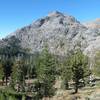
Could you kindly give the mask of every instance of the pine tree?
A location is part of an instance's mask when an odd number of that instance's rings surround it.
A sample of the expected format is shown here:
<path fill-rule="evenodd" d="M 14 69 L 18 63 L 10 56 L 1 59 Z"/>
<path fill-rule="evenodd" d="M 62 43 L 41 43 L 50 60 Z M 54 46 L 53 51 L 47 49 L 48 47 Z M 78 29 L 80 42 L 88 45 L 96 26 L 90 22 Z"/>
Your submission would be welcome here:
<path fill-rule="evenodd" d="M 2 64 L 4 72 L 4 77 L 6 81 L 6 86 L 8 82 L 8 80 L 9 76 L 10 78 L 11 73 L 11 69 L 13 64 L 11 60 L 12 59 L 7 59 L 6 61 L 6 59 L 2 61 Z"/>
<path fill-rule="evenodd" d="M 35 58 L 34 60 L 31 56 L 31 59 L 28 60 L 26 65 L 27 67 L 27 73 L 28 79 L 33 78 L 37 77 L 36 76 L 36 70 L 35 66 L 36 68 L 35 62 Z"/>
<path fill-rule="evenodd" d="M 24 70 L 24 65 L 23 61 L 16 61 L 16 62 L 13 67 L 12 69 L 11 80 L 11 85 L 14 89 L 14 87 L 17 83 L 18 85 L 17 91 L 22 91 L 20 90 L 24 91 L 25 75 Z"/>
<path fill-rule="evenodd" d="M 62 72 L 61 76 L 62 80 L 62 87 L 65 89 L 69 89 L 69 83 L 67 83 L 71 80 L 72 74 L 70 63 L 70 59 L 66 59 L 63 63 L 62 61 Z"/>
<path fill-rule="evenodd" d="M 4 71 L 3 66 L 1 61 L 0 63 L 0 79 L 2 80 L 2 84 L 3 86 L 3 81 L 4 75 Z"/>
<path fill-rule="evenodd" d="M 42 52 L 40 58 L 38 62 L 37 75 L 38 73 L 38 79 L 41 85 L 40 86 L 39 93 L 41 93 L 41 95 L 47 97 L 45 96 L 49 96 L 53 95 L 54 91 L 54 90 L 53 86 L 55 82 L 55 77 L 56 69 L 55 68 L 56 66 L 54 57 L 50 54 L 48 49 L 49 48 L 45 47 Z"/>
<path fill-rule="evenodd" d="M 74 54 L 73 56 L 72 54 L 72 56 L 70 60 L 71 60 L 72 72 L 72 78 L 75 83 L 74 85 L 75 87 L 75 93 L 79 92 L 78 91 L 79 86 L 80 82 L 80 80 L 83 80 L 84 82 L 84 77 L 85 77 L 90 74 L 87 73 L 89 72 L 88 67 L 88 60 L 86 56 L 84 55 L 80 49 L 77 49 Z"/>

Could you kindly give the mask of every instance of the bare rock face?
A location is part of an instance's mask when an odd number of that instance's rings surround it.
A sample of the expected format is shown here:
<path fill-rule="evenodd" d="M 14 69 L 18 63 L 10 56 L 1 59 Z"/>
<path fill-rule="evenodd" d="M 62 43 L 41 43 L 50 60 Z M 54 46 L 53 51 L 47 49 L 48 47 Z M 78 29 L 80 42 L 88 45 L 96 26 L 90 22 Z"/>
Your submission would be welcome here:
<path fill-rule="evenodd" d="M 73 49 L 74 45 L 78 42 L 82 42 L 82 48 L 86 54 L 88 50 L 91 50 L 87 48 L 91 48 L 91 46 L 90 45 L 94 43 L 95 46 L 94 40 L 99 41 L 100 39 L 97 40 L 97 38 L 99 35 L 99 30 L 90 28 L 86 26 L 85 26 L 78 21 L 73 17 L 68 15 L 66 15 L 60 12 L 56 11 L 53 12 L 49 13 L 46 17 L 42 18 L 39 19 L 34 22 L 28 26 L 26 26 L 16 31 L 7 37 L 6 38 L 6 39 L 10 39 L 10 37 L 14 36 L 20 40 L 21 42 L 21 46 L 25 48 L 29 48 L 32 53 L 36 52 L 40 52 L 42 49 L 44 45 L 44 44 L 48 44 L 50 51 L 54 54 L 61 55 L 65 55 L 69 50 Z"/>
<path fill-rule="evenodd" d="M 88 39 L 87 37 L 88 45 L 84 52 L 87 54 L 91 54 L 89 55 L 94 54 L 95 54 L 96 51 L 100 50 L 100 18 L 99 18 L 95 20 L 84 24 L 88 29 L 88 31 L 86 31 L 86 36 L 88 33 Z"/>

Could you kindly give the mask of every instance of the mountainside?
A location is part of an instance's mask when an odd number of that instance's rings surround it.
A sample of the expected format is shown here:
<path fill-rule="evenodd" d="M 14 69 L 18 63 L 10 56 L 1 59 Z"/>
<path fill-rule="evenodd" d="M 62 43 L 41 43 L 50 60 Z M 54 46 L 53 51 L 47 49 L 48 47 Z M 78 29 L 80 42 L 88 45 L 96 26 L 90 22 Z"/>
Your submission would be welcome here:
<path fill-rule="evenodd" d="M 98 18 L 93 21 L 88 22 L 84 24 L 88 29 L 88 33 L 90 33 L 89 37 L 93 37 L 89 40 L 91 41 L 87 43 L 89 44 L 85 51 L 90 53 L 91 54 L 92 54 L 98 50 L 100 50 L 100 18 Z"/>
<path fill-rule="evenodd" d="M 82 49 L 83 49 L 85 53 L 87 53 L 94 50 L 100 49 L 100 43 L 99 45 L 100 37 L 100 32 L 99 27 L 94 27 L 96 28 L 88 27 L 85 23 L 85 25 L 82 24 L 73 17 L 68 15 L 63 14 L 59 12 L 55 11 L 47 15 L 46 17 L 39 19 L 28 26 L 26 26 L 18 30 L 6 37 L 6 39 L 10 40 L 10 37 L 14 36 L 20 40 L 21 42 L 21 46 L 25 48 L 29 48 L 32 53 L 36 52 L 41 51 L 44 45 L 44 44 L 48 44 L 49 48 L 51 52 L 58 55 L 62 55 L 66 54 L 69 50 L 73 49 L 75 44 L 79 43 L 77 42 L 82 42 Z M 3 39 L 2 43 L 0 42 L 2 44 L 4 45 L 6 42 L 5 43 Z"/>
<path fill-rule="evenodd" d="M 84 24 L 86 27 L 94 29 L 99 29 L 100 27 L 100 18 L 98 18 L 93 21 L 88 22 Z"/>

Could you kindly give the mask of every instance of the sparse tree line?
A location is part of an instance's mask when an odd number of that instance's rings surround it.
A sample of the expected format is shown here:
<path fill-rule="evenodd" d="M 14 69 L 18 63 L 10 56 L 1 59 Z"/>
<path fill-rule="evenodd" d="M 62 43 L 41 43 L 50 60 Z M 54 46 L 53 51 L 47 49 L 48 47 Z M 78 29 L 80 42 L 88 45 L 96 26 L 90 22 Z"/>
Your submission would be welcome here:
<path fill-rule="evenodd" d="M 80 48 L 73 50 L 75 51 L 70 52 L 70 55 L 68 56 L 64 59 L 63 60 L 59 59 L 58 58 L 57 56 L 53 55 L 49 52 L 48 46 L 45 46 L 41 53 L 35 55 L 31 54 L 28 53 L 28 50 L 22 49 L 20 45 L 19 46 L 19 41 L 16 39 L 9 41 L 9 45 L 6 46 L 0 49 L 1 58 L 0 61 L 0 73 L 1 85 L 3 86 L 5 85 L 9 87 L 14 91 L 19 92 L 29 92 L 34 94 L 35 96 L 35 100 L 38 100 L 44 97 L 53 96 L 56 91 L 55 87 L 54 86 L 57 80 L 56 81 L 56 77 L 60 76 L 62 80 L 62 87 L 63 85 L 64 89 L 68 89 L 70 88 L 70 84 L 73 83 L 73 88 L 75 89 L 75 93 L 77 93 L 79 88 L 82 87 L 84 87 L 86 84 L 86 78 L 87 80 L 91 73 L 91 71 L 89 68 L 89 64 L 88 60 L 89 58 L 85 55 L 83 53 Z M 97 60 L 96 66 L 98 66 L 99 60 Z M 99 68 L 96 72 L 100 73 L 100 72 Z"/>

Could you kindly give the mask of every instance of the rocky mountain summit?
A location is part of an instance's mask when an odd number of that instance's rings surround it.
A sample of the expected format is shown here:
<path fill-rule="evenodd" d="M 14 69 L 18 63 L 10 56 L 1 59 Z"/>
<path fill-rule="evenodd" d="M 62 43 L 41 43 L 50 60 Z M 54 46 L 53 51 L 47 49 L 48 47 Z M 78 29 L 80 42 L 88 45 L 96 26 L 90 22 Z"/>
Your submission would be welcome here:
<path fill-rule="evenodd" d="M 21 46 L 25 48 L 29 48 L 32 53 L 41 51 L 44 45 L 44 44 L 48 44 L 48 46 L 50 50 L 53 54 L 61 55 L 65 55 L 69 50 L 73 49 L 75 45 L 79 42 L 82 44 L 82 49 L 83 49 L 85 53 L 99 49 L 100 49 L 100 43 L 99 45 L 100 38 L 100 34 L 99 27 L 93 28 L 89 27 L 85 24 L 86 25 L 81 24 L 77 19 L 73 17 L 62 13 L 57 11 L 55 11 L 50 13 L 45 17 L 41 18 L 37 20 L 31 24 L 20 29 L 16 31 L 5 38 L 9 40 L 13 35 L 21 41 Z M 2 44 L 3 42 L 5 40 L 2 40 Z"/>

